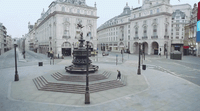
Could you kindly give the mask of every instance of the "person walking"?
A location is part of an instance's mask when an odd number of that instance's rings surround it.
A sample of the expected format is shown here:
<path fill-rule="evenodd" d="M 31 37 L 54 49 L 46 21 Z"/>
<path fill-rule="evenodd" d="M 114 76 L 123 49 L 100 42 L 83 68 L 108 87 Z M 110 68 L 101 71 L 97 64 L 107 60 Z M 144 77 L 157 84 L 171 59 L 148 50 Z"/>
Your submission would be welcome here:
<path fill-rule="evenodd" d="M 119 70 L 117 70 L 118 74 L 117 77 L 117 81 L 118 79 L 121 80 L 121 74 Z"/>

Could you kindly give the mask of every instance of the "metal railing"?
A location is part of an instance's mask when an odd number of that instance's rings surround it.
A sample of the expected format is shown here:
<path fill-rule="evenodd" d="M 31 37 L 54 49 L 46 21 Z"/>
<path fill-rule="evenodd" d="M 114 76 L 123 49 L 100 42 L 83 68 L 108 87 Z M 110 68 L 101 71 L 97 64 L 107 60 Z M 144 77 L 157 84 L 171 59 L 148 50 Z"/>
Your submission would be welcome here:
<path fill-rule="evenodd" d="M 169 36 L 166 36 L 165 34 L 164 39 L 169 39 Z"/>
<path fill-rule="evenodd" d="M 134 41 L 135 40 L 139 39 L 139 37 L 134 37 Z"/>
<path fill-rule="evenodd" d="M 148 36 L 143 36 L 142 39 L 148 39 Z"/>
<path fill-rule="evenodd" d="M 158 39 L 158 36 L 151 36 L 151 39 Z"/>

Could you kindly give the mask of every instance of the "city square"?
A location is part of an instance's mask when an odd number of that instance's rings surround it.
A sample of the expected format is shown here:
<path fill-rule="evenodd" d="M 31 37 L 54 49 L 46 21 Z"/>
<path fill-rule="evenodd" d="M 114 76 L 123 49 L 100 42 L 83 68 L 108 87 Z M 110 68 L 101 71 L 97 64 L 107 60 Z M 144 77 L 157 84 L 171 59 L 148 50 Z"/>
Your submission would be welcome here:
<path fill-rule="evenodd" d="M 99 65 L 100 69 L 96 73 L 100 74 L 104 71 L 109 71 L 111 74 L 108 79 L 116 80 L 117 76 L 117 69 L 121 71 L 122 75 L 127 77 L 126 85 L 122 87 L 91 93 L 90 94 L 90 105 L 84 104 L 84 94 L 68 93 L 57 92 L 41 91 L 37 89 L 32 79 L 33 79 L 39 76 L 44 76 L 48 81 L 55 82 L 57 81 L 50 75 L 57 72 L 67 75 L 64 69 L 65 65 L 70 65 L 73 57 L 67 57 L 63 59 L 55 59 L 55 64 L 53 65 L 49 63 L 50 59 L 46 55 L 38 54 L 27 50 L 26 61 L 18 61 L 18 67 L 19 81 L 14 83 L 14 51 L 12 50 L 0 57 L 1 61 L 1 84 L 1 104 L 0 108 L 3 110 L 16 110 L 20 111 L 24 110 L 39 110 L 46 111 L 44 110 L 75 111 L 91 111 L 95 110 L 114 111 L 122 110 L 129 111 L 143 111 L 147 110 L 158 111 L 189 111 L 195 111 L 199 109 L 198 101 L 200 100 L 199 75 L 200 70 L 199 69 L 200 62 L 193 63 L 192 61 L 200 61 L 200 59 L 192 56 L 183 57 L 183 60 L 175 60 L 167 59 L 166 56 L 146 56 L 142 63 L 147 65 L 146 70 L 142 70 L 140 75 L 137 74 L 138 60 L 138 55 L 124 54 L 123 63 L 121 59 L 122 55 L 119 53 L 109 53 L 109 56 L 102 56 L 100 51 L 98 56 L 89 58 L 93 61 L 93 64 Z M 118 55 L 119 59 L 117 66 L 116 64 L 116 55 Z M 37 62 L 43 62 L 43 66 L 39 66 Z M 93 85 L 93 82 L 88 83 Z"/>
<path fill-rule="evenodd" d="M 46 11 L 44 7 L 40 16 L 34 19 L 34 23 L 30 20 L 25 32 L 23 24 L 22 29 L 16 29 L 17 33 L 11 29 L 6 21 L 0 19 L 0 93 L 0 111 L 95 111 L 93 110 L 101 111 L 198 111 L 200 107 L 199 103 L 200 99 L 200 40 L 199 25 L 200 16 L 198 7 L 199 3 L 193 0 L 189 2 L 178 3 L 168 0 L 141 0 L 141 5 L 132 4 L 132 1 L 126 2 L 123 8 L 117 7 L 117 13 L 110 14 L 109 18 L 105 18 L 101 13 L 109 14 L 109 12 L 102 11 L 102 3 L 93 2 L 93 6 L 91 6 L 92 1 L 80 0 L 55 0 L 50 2 Z M 118 6 L 122 6 L 119 0 L 115 2 Z M 28 8 L 28 3 L 23 2 Z M 39 13 L 35 9 L 34 13 Z M 105 5 L 104 10 L 108 7 Z M 23 33 L 22 37 L 18 36 Z M 18 4 L 15 6 L 23 6 Z M 3 3 L 10 3 L 5 1 Z M 114 6 L 111 5 L 109 9 Z"/>

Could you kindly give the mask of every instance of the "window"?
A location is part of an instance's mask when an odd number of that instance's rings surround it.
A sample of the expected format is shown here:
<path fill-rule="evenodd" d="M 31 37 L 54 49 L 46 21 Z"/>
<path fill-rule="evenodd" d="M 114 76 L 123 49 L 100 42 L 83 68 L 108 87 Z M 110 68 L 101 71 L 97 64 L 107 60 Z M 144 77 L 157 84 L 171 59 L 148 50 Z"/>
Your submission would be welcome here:
<path fill-rule="evenodd" d="M 138 28 L 135 28 L 135 37 L 138 37 Z"/>
<path fill-rule="evenodd" d="M 78 8 L 77 13 L 80 13 L 80 9 L 79 10 Z"/>
<path fill-rule="evenodd" d="M 177 25 L 176 23 L 176 27 L 179 27 L 178 23 Z"/>
<path fill-rule="evenodd" d="M 93 15 L 93 11 L 91 11 L 91 15 Z"/>
<path fill-rule="evenodd" d="M 176 20 L 177 23 L 179 23 L 179 20 Z"/>
<path fill-rule="evenodd" d="M 71 8 L 70 8 L 70 9 L 71 14 L 73 9 Z"/>
<path fill-rule="evenodd" d="M 176 31 L 179 31 L 179 28 L 176 28 Z"/>
<path fill-rule="evenodd" d="M 128 25 L 128 28 L 130 28 L 130 25 Z"/>
<path fill-rule="evenodd" d="M 139 17 L 141 17 L 141 13 L 139 13 Z"/>
<path fill-rule="evenodd" d="M 159 13 L 159 8 L 157 8 L 157 13 Z"/>
<path fill-rule="evenodd" d="M 85 16 L 87 13 L 87 11 L 85 9 L 84 12 Z"/>
<path fill-rule="evenodd" d="M 153 11 L 151 9 L 150 12 L 151 16 L 153 13 Z"/>
<path fill-rule="evenodd" d="M 128 36 L 128 40 L 130 40 L 130 36 Z"/>
<path fill-rule="evenodd" d="M 134 14 L 134 18 L 136 18 L 136 14 Z"/>
<path fill-rule="evenodd" d="M 179 32 L 176 32 L 176 35 L 179 35 Z"/>
<path fill-rule="evenodd" d="M 153 27 L 153 35 L 156 36 L 157 34 L 157 26 L 155 24 Z"/>
<path fill-rule="evenodd" d="M 62 11 L 65 12 L 65 7 L 62 7 Z"/>
<path fill-rule="evenodd" d="M 165 35 L 167 35 L 168 31 L 168 29 L 166 28 L 168 28 L 166 24 L 165 26 Z"/>
<path fill-rule="evenodd" d="M 146 20 L 145 21 L 144 19 L 143 24 L 146 24 Z"/>
<path fill-rule="evenodd" d="M 128 34 L 130 34 L 130 30 L 128 30 Z"/>
<path fill-rule="evenodd" d="M 144 36 L 147 36 L 147 28 L 148 27 L 144 26 L 144 33 L 143 31 Z"/>

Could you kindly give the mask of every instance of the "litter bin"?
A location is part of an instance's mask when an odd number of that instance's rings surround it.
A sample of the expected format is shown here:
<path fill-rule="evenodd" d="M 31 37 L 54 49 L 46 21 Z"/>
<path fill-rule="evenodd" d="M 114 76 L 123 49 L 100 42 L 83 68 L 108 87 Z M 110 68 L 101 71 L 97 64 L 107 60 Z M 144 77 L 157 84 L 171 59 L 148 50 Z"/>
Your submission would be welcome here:
<path fill-rule="evenodd" d="M 142 69 L 145 70 L 146 70 L 146 65 L 142 65 Z"/>
<path fill-rule="evenodd" d="M 181 60 L 182 60 L 182 53 L 179 51 L 175 51 L 171 53 L 170 58 L 170 59 Z"/>
<path fill-rule="evenodd" d="M 38 64 L 39 66 L 43 66 L 43 62 L 39 62 Z"/>

